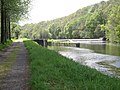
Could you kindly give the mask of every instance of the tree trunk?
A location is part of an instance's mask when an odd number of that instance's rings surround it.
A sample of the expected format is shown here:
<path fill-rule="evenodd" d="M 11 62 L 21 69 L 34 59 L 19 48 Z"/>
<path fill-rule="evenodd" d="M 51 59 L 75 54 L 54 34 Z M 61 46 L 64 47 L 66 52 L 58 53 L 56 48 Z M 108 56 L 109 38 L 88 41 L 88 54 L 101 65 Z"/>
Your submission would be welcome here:
<path fill-rule="evenodd" d="M 9 23 L 9 16 L 7 12 L 6 13 L 6 27 L 5 25 L 6 29 L 5 32 L 6 30 L 6 40 L 9 40 L 9 26 L 10 28 Z"/>
<path fill-rule="evenodd" d="M 1 43 L 4 44 L 5 42 L 5 26 L 4 28 L 5 24 L 5 22 L 4 18 L 5 20 L 4 9 L 4 2 L 1 0 Z"/>
<path fill-rule="evenodd" d="M 5 22 L 4 20 L 5 33 L 4 38 L 5 38 L 5 42 L 7 42 L 7 35 L 8 37 L 7 32 L 7 14 L 5 9 L 4 11 L 4 18 Z"/>
<path fill-rule="evenodd" d="M 8 39 L 11 40 L 11 35 L 10 24 L 10 16 L 8 16 Z"/>

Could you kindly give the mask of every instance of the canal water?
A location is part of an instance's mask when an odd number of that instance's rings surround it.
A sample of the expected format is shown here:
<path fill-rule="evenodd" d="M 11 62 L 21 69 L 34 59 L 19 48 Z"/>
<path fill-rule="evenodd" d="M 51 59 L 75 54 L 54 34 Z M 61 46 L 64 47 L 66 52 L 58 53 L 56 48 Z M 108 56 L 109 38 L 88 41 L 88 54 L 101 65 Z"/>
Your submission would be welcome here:
<path fill-rule="evenodd" d="M 64 56 L 72 59 L 77 62 L 82 63 L 80 64 L 86 65 L 92 68 L 94 68 L 103 73 L 108 75 L 118 77 L 120 78 L 120 45 L 106 43 L 100 42 L 93 42 L 91 43 L 81 43 L 79 49 L 78 47 L 60 46 L 50 46 L 48 47 L 49 49 L 57 51 L 59 53 Z"/>

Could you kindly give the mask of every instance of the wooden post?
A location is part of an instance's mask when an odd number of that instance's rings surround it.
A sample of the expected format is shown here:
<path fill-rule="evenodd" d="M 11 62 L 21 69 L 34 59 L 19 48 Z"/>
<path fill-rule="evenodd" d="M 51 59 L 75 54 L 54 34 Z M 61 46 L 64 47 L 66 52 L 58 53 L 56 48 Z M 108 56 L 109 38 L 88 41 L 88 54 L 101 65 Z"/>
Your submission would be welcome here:
<path fill-rule="evenodd" d="M 39 40 L 38 38 L 37 40 L 33 40 L 36 42 L 40 45 L 44 47 L 47 47 L 48 43 L 47 45 L 47 40 L 43 39 Z"/>
<path fill-rule="evenodd" d="M 80 43 L 76 43 L 76 47 L 80 47 Z"/>

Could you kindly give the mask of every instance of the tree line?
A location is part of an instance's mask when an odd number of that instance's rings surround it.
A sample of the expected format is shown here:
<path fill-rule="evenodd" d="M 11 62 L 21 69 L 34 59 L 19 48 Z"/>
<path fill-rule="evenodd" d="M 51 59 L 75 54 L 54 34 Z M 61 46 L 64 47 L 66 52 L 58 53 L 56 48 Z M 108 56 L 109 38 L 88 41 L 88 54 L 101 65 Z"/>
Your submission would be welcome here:
<path fill-rule="evenodd" d="M 1 19 L 0 17 L 1 25 L 1 33 L 0 31 L 1 35 L 0 34 L 1 38 L 1 43 L 3 43 L 3 44 L 7 42 L 7 40 L 11 40 L 11 29 L 12 23 L 19 23 L 17 22 L 23 18 L 25 18 L 28 11 L 28 10 L 30 3 L 31 0 L 0 0 L 0 11 Z"/>
<path fill-rule="evenodd" d="M 76 38 L 80 39 L 89 38 L 99 38 L 103 37 L 107 39 L 107 40 L 111 42 L 115 42 L 120 43 L 120 0 L 110 0 L 106 2 L 104 1 L 100 2 L 100 3 L 85 7 L 72 14 L 71 15 L 60 18 L 54 20 L 48 21 L 43 21 L 36 24 L 27 24 L 21 27 L 19 25 L 19 29 L 15 28 L 16 29 L 14 30 L 19 32 L 19 37 L 24 37 L 32 39 L 39 39 L 46 38 L 56 39 L 61 38 L 59 39 Z"/>

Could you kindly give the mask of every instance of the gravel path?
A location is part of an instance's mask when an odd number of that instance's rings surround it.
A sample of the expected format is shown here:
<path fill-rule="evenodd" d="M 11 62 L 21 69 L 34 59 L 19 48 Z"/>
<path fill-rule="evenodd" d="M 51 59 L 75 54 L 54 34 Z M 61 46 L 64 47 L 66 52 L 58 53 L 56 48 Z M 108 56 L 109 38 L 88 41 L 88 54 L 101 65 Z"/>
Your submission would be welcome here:
<path fill-rule="evenodd" d="M 4 61 L 7 57 L 14 49 L 15 46 L 16 48 L 16 43 L 13 43 L 10 47 L 3 49 L 5 50 L 0 51 L 0 63 L 4 62 Z"/>
<path fill-rule="evenodd" d="M 13 51 L 15 47 L 19 47 L 19 51 L 18 51 L 16 60 L 14 62 L 11 67 L 11 71 L 10 69 L 4 77 L 2 77 L 0 85 L 0 90 L 28 90 L 27 79 L 28 81 L 28 65 L 27 56 L 27 52 L 24 46 L 24 43 L 22 42 L 15 42 L 12 46 L 6 49 L 5 51 L 1 52 L 0 53 L 0 62 L 4 62 L 4 60 L 7 56 L 5 55 L 9 55 Z"/>

